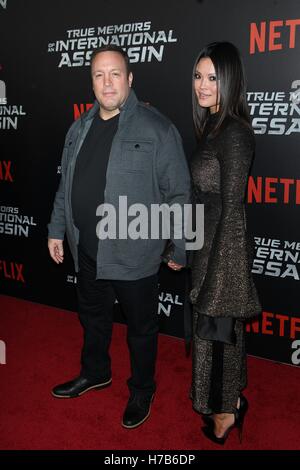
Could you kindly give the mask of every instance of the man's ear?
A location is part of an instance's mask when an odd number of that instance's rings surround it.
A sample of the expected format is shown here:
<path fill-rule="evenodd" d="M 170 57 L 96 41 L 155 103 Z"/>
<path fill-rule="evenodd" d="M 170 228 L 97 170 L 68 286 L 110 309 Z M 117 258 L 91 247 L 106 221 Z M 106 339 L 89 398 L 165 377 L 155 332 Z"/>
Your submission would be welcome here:
<path fill-rule="evenodd" d="M 130 72 L 128 77 L 129 87 L 133 86 L 132 85 L 133 80 L 133 76 L 132 72 Z"/>

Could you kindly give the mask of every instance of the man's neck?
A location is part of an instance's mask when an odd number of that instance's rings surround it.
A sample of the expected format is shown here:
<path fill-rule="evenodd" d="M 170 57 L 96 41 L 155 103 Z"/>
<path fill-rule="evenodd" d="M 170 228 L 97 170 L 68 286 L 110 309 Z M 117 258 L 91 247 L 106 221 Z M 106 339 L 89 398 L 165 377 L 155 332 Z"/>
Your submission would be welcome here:
<path fill-rule="evenodd" d="M 120 110 L 118 109 L 111 111 L 102 110 L 100 106 L 99 115 L 103 120 L 108 120 L 120 113 Z"/>

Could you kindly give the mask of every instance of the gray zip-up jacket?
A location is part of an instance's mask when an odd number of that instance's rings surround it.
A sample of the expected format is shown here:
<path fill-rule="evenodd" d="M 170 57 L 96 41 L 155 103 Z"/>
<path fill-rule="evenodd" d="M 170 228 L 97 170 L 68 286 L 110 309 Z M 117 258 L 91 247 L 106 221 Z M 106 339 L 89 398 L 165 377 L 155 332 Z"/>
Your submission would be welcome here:
<path fill-rule="evenodd" d="M 150 210 L 151 204 L 160 204 L 165 203 L 170 206 L 175 203 L 181 206 L 190 202 L 190 175 L 179 134 L 174 125 L 154 108 L 138 101 L 132 89 L 120 112 L 118 128 L 113 140 L 107 170 L 104 197 L 105 203 L 112 204 L 115 208 L 119 208 L 119 196 L 127 196 L 128 207 L 133 204 L 142 203 Z M 97 100 L 93 107 L 72 124 L 66 136 L 62 158 L 61 180 L 55 197 L 53 210 L 48 228 L 48 237 L 63 240 L 66 233 L 71 252 L 74 258 L 75 270 L 78 271 L 78 254 L 79 232 L 73 221 L 71 199 L 73 175 L 77 157 L 94 117 L 100 111 Z M 97 263 L 97 279 L 135 280 L 155 274 L 161 262 L 161 256 L 166 244 L 166 239 L 118 239 L 118 232 L 116 239 L 100 239 L 98 244 Z M 184 235 L 182 239 L 174 239 L 171 229 L 171 239 L 175 246 L 173 260 L 182 265 L 186 264 Z M 181 227 L 175 226 L 175 233 Z M 122 218 L 127 215 L 122 213 Z"/>

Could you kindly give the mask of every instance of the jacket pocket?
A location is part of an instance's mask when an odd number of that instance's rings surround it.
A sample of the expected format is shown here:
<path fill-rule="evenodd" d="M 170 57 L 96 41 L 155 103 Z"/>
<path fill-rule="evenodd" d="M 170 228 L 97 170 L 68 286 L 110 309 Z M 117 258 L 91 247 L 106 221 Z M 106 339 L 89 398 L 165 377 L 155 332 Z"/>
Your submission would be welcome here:
<path fill-rule="evenodd" d="M 134 172 L 141 172 L 150 170 L 152 168 L 153 152 L 154 146 L 153 142 L 149 141 L 133 140 L 123 141 L 121 145 L 121 169 L 124 170 Z"/>

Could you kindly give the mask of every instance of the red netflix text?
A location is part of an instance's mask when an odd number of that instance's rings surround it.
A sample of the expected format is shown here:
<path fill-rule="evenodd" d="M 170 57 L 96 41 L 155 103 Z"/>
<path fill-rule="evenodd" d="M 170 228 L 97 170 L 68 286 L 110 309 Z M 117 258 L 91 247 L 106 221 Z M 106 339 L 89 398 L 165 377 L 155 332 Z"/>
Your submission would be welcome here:
<path fill-rule="evenodd" d="M 5 181 L 12 182 L 14 181 L 11 172 L 11 161 L 0 161 L 0 181 Z"/>
<path fill-rule="evenodd" d="M 24 275 L 23 270 L 25 265 L 14 262 L 2 260 L 0 260 L 0 275 L 2 278 L 9 279 L 19 282 L 25 283 Z"/>
<path fill-rule="evenodd" d="M 255 203 L 274 204 L 279 203 L 300 205 L 300 180 L 291 178 L 265 177 L 260 176 L 256 177 L 250 176 L 248 181 L 247 202 L 250 204 Z"/>
<path fill-rule="evenodd" d="M 300 19 L 289 19 L 287 20 L 263 21 L 258 24 L 256 23 L 250 23 L 250 38 L 249 51 L 251 55 L 257 52 L 261 53 L 263 52 L 280 50 L 290 48 L 295 48 L 296 40 L 298 44 L 300 41 Z"/>
<path fill-rule="evenodd" d="M 246 331 L 249 333 L 259 333 L 265 335 L 270 335 L 282 337 L 286 337 L 291 339 L 295 339 L 296 337 L 300 337 L 300 317 L 295 317 L 287 315 L 281 314 L 276 314 L 268 312 L 263 311 L 262 315 L 257 319 L 253 320 L 246 325 Z"/>
<path fill-rule="evenodd" d="M 94 103 L 88 103 L 84 104 L 74 104 L 73 107 L 74 116 L 74 120 L 77 120 L 83 113 L 87 111 L 91 108 L 92 108 L 93 104 Z"/>

